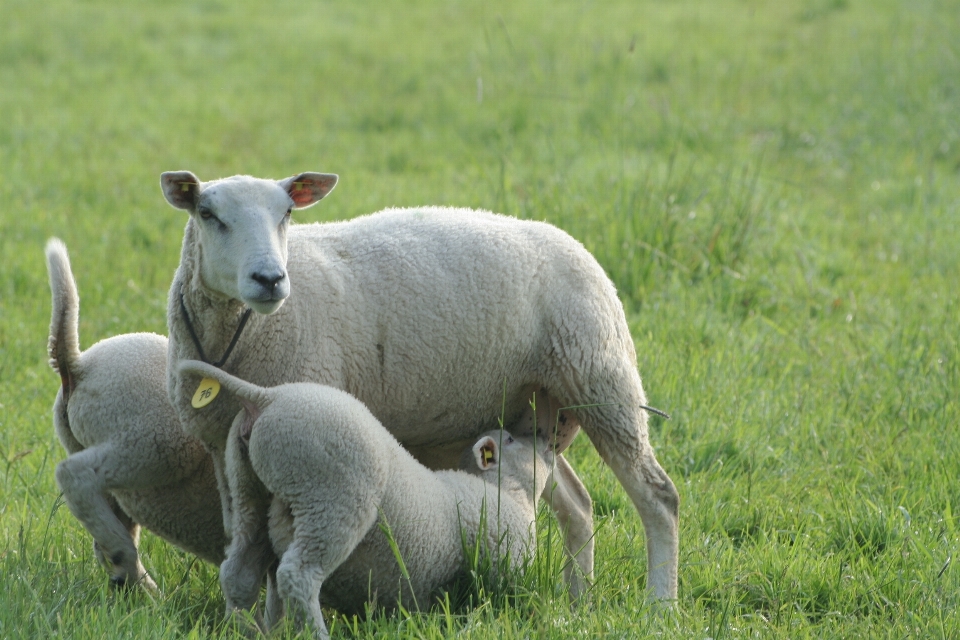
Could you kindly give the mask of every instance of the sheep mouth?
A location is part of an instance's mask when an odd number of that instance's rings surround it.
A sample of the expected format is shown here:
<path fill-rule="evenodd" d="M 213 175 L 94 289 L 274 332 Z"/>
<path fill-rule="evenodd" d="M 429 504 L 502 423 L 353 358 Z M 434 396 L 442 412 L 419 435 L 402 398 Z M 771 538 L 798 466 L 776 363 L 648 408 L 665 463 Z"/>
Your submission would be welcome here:
<path fill-rule="evenodd" d="M 263 315 L 270 315 L 276 312 L 282 306 L 286 299 L 286 295 L 280 295 L 275 294 L 243 300 L 247 305 L 257 313 Z"/>
<path fill-rule="evenodd" d="M 241 290 L 241 297 L 244 303 L 258 313 L 264 315 L 269 315 L 277 311 L 290 294 L 290 287 L 286 278 L 270 286 L 265 286 L 259 283 L 250 282 L 246 291 Z"/>

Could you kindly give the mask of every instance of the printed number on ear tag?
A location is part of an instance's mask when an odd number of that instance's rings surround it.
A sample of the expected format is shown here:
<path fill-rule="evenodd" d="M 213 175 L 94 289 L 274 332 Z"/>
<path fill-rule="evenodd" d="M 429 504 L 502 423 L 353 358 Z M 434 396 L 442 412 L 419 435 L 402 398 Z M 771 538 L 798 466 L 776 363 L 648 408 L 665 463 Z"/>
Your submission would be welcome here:
<path fill-rule="evenodd" d="M 203 408 L 212 402 L 218 395 L 220 388 L 220 383 L 214 379 L 205 377 L 201 381 L 192 399 L 192 406 L 197 409 Z"/>

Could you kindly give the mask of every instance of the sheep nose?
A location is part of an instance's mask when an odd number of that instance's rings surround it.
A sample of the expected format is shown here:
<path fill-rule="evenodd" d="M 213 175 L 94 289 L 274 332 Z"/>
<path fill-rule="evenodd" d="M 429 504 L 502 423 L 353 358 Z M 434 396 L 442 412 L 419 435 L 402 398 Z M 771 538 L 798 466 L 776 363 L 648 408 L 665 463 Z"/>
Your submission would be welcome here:
<path fill-rule="evenodd" d="M 255 273 L 251 274 L 251 278 L 267 290 L 273 291 L 277 286 L 285 277 L 285 272 L 274 272 L 272 273 Z"/>

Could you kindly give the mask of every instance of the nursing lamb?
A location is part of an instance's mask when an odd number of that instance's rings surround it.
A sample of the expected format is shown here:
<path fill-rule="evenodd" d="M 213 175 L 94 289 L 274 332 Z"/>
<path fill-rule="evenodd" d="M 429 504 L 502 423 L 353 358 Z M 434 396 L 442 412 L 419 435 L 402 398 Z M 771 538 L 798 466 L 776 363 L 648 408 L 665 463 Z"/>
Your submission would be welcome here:
<path fill-rule="evenodd" d="M 339 388 L 357 397 L 408 450 L 434 468 L 456 466 L 458 453 L 503 419 L 506 425 L 519 417 L 533 389 L 544 388 L 565 407 L 563 429 L 573 433 L 581 424 L 605 462 L 611 467 L 639 511 L 647 535 L 648 585 L 655 599 L 676 599 L 679 495 L 659 464 L 649 443 L 645 401 L 633 343 L 616 290 L 594 258 L 573 238 L 551 225 L 472 210 L 435 207 L 387 210 L 345 222 L 291 226 L 291 209 L 311 206 L 335 187 L 336 175 L 306 173 L 279 181 L 239 176 L 203 183 L 188 171 L 163 173 L 161 189 L 172 206 L 189 211 L 180 263 L 170 290 L 168 386 L 185 430 L 204 441 L 214 458 L 228 522 L 231 501 L 224 473 L 225 430 L 241 407 L 229 396 L 195 409 L 196 381 L 179 374 L 179 363 L 185 359 L 216 360 L 225 370 L 262 387 L 307 380 Z M 565 532 L 565 546 L 588 579 L 593 569 L 592 513 L 589 495 L 567 462 L 559 455 L 549 498 Z M 250 607 L 256 595 L 224 592 L 229 606 Z M 243 553 L 263 576 L 269 556 L 248 548 Z M 574 595 L 584 588 L 575 571 L 569 578 Z M 236 582 L 220 572 L 224 586 Z"/>
<path fill-rule="evenodd" d="M 141 526 L 209 562 L 220 564 L 227 544 L 212 461 L 200 441 L 184 434 L 166 391 L 167 338 L 149 333 L 126 334 L 105 339 L 80 353 L 78 331 L 79 299 L 66 248 L 60 240 L 50 239 L 46 251 L 53 305 L 48 349 L 51 365 L 63 381 L 53 408 L 55 431 L 69 456 L 57 465 L 55 475 L 67 506 L 94 538 L 94 553 L 100 563 L 111 572 L 112 585 L 131 587 L 137 583 L 151 590 L 157 587 L 140 562 L 137 545 Z"/>
<path fill-rule="evenodd" d="M 521 567 L 533 551 L 537 497 L 543 492 L 553 457 L 549 441 L 514 438 L 506 431 L 486 433 L 469 449 L 463 471 L 430 471 L 414 459 L 357 399 L 340 390 L 311 383 L 293 383 L 267 389 L 252 385 L 196 360 L 182 362 L 180 372 L 215 379 L 246 408 L 233 422 L 227 442 L 227 472 L 231 485 L 246 492 L 252 474 L 270 497 L 269 533 L 273 548 L 280 560 L 276 573 L 276 592 L 301 623 L 308 619 L 320 637 L 328 637 L 320 607 L 321 601 L 347 614 L 363 613 L 368 602 L 391 609 L 402 603 L 407 608 L 428 607 L 437 590 L 451 583 L 466 567 L 464 552 L 478 544 L 496 568 L 506 559 L 511 567 Z M 268 625 L 275 624 L 280 615 L 268 606 Z M 233 523 L 236 537 L 245 535 L 240 521 Z M 397 553 L 408 573 L 404 577 Z"/>

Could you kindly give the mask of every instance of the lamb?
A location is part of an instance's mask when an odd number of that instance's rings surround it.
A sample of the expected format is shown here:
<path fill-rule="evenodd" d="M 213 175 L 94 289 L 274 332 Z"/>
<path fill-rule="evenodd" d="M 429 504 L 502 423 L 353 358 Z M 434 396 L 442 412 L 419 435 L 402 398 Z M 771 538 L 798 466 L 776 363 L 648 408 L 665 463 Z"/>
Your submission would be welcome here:
<path fill-rule="evenodd" d="M 183 361 L 178 371 L 215 380 L 245 407 L 232 424 L 227 441 L 227 471 L 232 488 L 248 492 L 251 473 L 263 493 L 270 496 L 269 531 L 272 546 L 280 560 L 275 576 L 277 593 L 301 623 L 306 617 L 319 637 L 328 638 L 319 600 L 347 613 L 362 613 L 368 600 L 391 608 L 402 602 L 408 608 L 428 605 L 434 591 L 450 583 L 465 566 L 464 546 L 471 549 L 482 531 L 481 548 L 488 551 L 495 566 L 506 557 L 512 567 L 520 567 L 534 549 L 537 498 L 544 490 L 553 456 L 549 442 L 512 437 L 507 431 L 486 433 L 464 453 L 462 467 L 471 471 L 430 471 L 415 460 L 357 399 L 338 389 L 311 383 L 290 383 L 267 389 L 249 384 L 201 361 Z M 405 579 L 383 527 L 388 527 L 410 577 Z M 237 508 L 234 534 L 241 537 L 243 516 Z M 269 624 L 275 624 L 280 614 L 268 611 Z"/>
<path fill-rule="evenodd" d="M 112 573 L 111 584 L 117 587 L 140 585 L 154 591 L 157 585 L 143 567 L 137 550 L 141 525 L 183 549 L 213 564 L 222 562 L 226 543 L 213 462 L 200 441 L 184 434 L 166 391 L 167 339 L 152 333 L 125 334 L 100 341 L 81 354 L 78 333 L 79 298 L 65 245 L 55 237 L 47 243 L 46 251 L 53 305 L 49 342 L 50 364 L 62 379 L 53 410 L 55 431 L 69 456 L 56 466 L 56 479 L 69 509 L 94 538 L 94 553 L 99 562 Z"/>
<path fill-rule="evenodd" d="M 161 175 L 161 187 L 169 204 L 189 212 L 181 255 L 168 300 L 168 390 L 186 431 L 204 441 L 215 462 L 226 522 L 234 505 L 225 476 L 226 427 L 241 408 L 233 397 L 217 398 L 197 409 L 191 403 L 198 391 L 195 379 L 179 374 L 180 361 L 213 359 L 231 374 L 263 387 L 304 380 L 332 386 L 356 396 L 404 447 L 432 468 L 454 468 L 460 451 L 503 418 L 508 425 L 518 418 L 533 390 L 544 389 L 566 410 L 554 416 L 562 431 L 557 454 L 582 425 L 604 461 L 611 467 L 640 513 L 647 535 L 648 588 L 656 600 L 676 599 L 679 493 L 658 462 L 648 439 L 646 403 L 633 342 L 615 288 L 595 259 L 573 238 L 551 225 L 472 210 L 437 207 L 390 209 L 345 222 L 291 226 L 290 211 L 315 204 L 336 186 L 335 174 L 305 173 L 279 181 L 237 176 L 205 183 L 186 170 Z M 574 597 L 585 589 L 593 570 L 592 506 L 588 492 L 565 459 L 558 455 L 547 497 L 565 532 L 565 549 L 577 562 L 566 573 Z M 257 550 L 269 545 L 266 534 L 231 545 L 232 554 L 220 569 L 227 607 L 250 608 L 260 589 L 237 590 L 237 571 L 265 575 L 272 554 Z"/>

